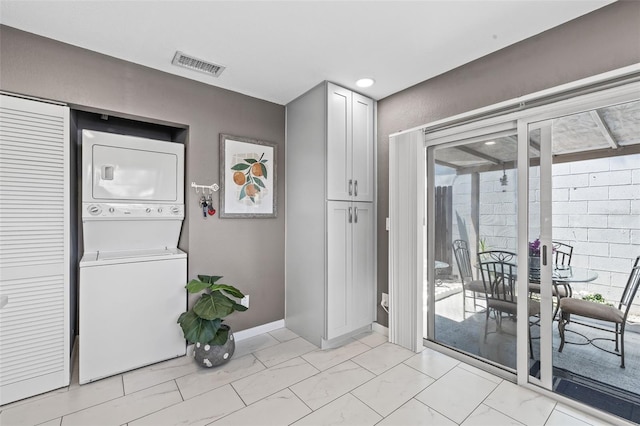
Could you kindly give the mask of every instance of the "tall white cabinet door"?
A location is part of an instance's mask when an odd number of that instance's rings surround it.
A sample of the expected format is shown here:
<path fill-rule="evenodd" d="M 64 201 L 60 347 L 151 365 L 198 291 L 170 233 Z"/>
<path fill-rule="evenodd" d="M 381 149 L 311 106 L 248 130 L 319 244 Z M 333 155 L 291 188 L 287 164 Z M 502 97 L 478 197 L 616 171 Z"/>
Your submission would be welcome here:
<path fill-rule="evenodd" d="M 332 200 L 350 200 L 353 188 L 352 173 L 352 92 L 348 90 L 329 83 L 327 97 L 327 199 Z"/>
<path fill-rule="evenodd" d="M 349 318 L 350 302 L 352 297 L 351 280 L 352 271 L 351 234 L 351 223 L 353 216 L 353 210 L 352 203 L 346 202 L 328 201 L 327 206 L 328 211 L 327 218 L 327 290 L 326 340 L 342 335 L 350 330 Z"/>
<path fill-rule="evenodd" d="M 353 204 L 352 243 L 352 293 L 353 297 L 350 302 L 351 324 L 352 331 L 372 323 L 374 318 L 374 310 L 375 306 L 374 293 L 375 284 L 374 279 L 374 207 L 372 203 L 357 202 Z"/>
<path fill-rule="evenodd" d="M 374 186 L 374 142 L 373 138 L 374 126 L 374 104 L 372 100 L 353 92 L 352 105 L 352 163 L 353 197 L 353 201 L 367 201 L 372 202 L 374 198 L 373 190 Z"/>
<path fill-rule="evenodd" d="M 0 405 L 65 386 L 69 384 L 69 218 L 69 111 L 66 107 L 0 95 L 0 299 Z"/>

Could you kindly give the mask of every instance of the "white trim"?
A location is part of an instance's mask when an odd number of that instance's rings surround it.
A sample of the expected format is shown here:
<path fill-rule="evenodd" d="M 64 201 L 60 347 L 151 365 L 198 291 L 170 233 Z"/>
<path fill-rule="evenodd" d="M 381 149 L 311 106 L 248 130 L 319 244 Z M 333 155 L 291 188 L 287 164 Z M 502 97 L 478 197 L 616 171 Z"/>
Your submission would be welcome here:
<path fill-rule="evenodd" d="M 322 339 L 320 346 L 320 349 L 324 350 L 337 348 L 342 346 L 349 342 L 352 338 L 361 334 L 366 333 L 372 331 L 372 323 L 346 333 L 328 340 Z"/>
<path fill-rule="evenodd" d="M 68 106 L 66 103 L 59 101 L 43 98 L 36 97 L 22 94 L 0 90 L 0 95 L 4 95 L 8 96 L 13 97 L 45 103 L 67 107 Z"/>
<path fill-rule="evenodd" d="M 621 68 L 550 88 L 519 97 L 469 111 L 463 113 L 394 133 L 388 136 L 391 137 L 400 135 L 418 130 L 424 131 L 430 128 L 436 127 L 482 115 L 488 114 L 500 110 L 516 106 L 539 99 L 569 91 L 579 89 L 591 85 L 626 76 L 640 71 L 640 63 Z"/>
<path fill-rule="evenodd" d="M 516 212 L 517 240 L 516 253 L 523 253 L 528 252 L 529 206 L 529 144 L 527 124 L 521 121 L 517 121 L 517 189 Z M 516 369 L 517 373 L 516 380 L 519 385 L 525 384 L 529 379 L 529 369 L 527 364 L 529 347 L 527 339 L 520 338 L 520 336 L 528 336 L 530 331 L 528 309 L 528 305 L 520 303 L 516 305 L 517 313 L 517 318 L 526 318 L 526 321 L 516 321 Z M 517 294 L 520 300 L 526 300 L 528 296 L 529 281 L 520 279 L 517 283 Z M 520 261 L 518 265 L 517 273 L 519 277 L 528 277 L 528 262 Z M 527 206 L 527 208 L 519 208 L 519 206 Z"/>
<path fill-rule="evenodd" d="M 236 342 L 240 341 L 263 334 L 272 331 L 285 327 L 285 320 L 281 319 L 273 322 L 264 324 L 237 332 L 233 332 Z"/>
<path fill-rule="evenodd" d="M 280 329 L 285 327 L 285 323 L 284 318 L 270 323 L 263 324 L 258 326 L 243 330 L 237 332 L 233 331 L 233 335 L 236 342 L 237 342 L 253 337 L 272 331 Z M 194 344 L 187 344 L 186 356 L 193 356 Z"/>
<path fill-rule="evenodd" d="M 422 133 L 418 132 L 390 139 L 389 146 L 389 325 L 389 341 L 416 352 L 422 351 L 423 324 L 422 320 L 423 304 L 423 238 L 425 183 L 425 152 Z"/>
<path fill-rule="evenodd" d="M 389 331 L 388 327 L 386 327 L 376 322 L 375 321 L 372 325 L 372 331 L 375 332 L 388 336 L 389 335 Z"/>
<path fill-rule="evenodd" d="M 567 99 L 560 100 L 548 104 L 532 107 L 528 109 L 508 112 L 482 119 L 465 123 L 461 123 L 455 126 L 428 133 L 424 136 L 426 146 L 439 145 L 441 141 L 455 140 L 456 136 L 461 139 L 461 143 L 480 134 L 486 133 L 493 127 L 503 129 L 505 123 L 512 122 L 511 126 L 516 127 L 516 120 L 523 120 L 528 123 L 556 118 L 561 115 L 572 114 L 597 108 L 610 103 L 621 103 L 636 100 L 640 89 L 640 82 L 630 82 L 616 87 L 592 93 L 580 95 Z"/>

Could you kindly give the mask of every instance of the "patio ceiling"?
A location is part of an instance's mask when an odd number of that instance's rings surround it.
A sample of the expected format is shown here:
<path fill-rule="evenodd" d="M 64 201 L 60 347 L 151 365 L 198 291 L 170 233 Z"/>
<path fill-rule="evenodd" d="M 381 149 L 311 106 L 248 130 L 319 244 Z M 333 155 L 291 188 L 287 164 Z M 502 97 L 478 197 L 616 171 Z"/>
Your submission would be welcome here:
<path fill-rule="evenodd" d="M 553 147 L 554 163 L 584 160 L 596 157 L 605 157 L 640 153 L 640 102 L 631 102 L 553 119 Z M 479 171 L 497 170 L 514 167 L 517 154 L 517 138 L 515 134 L 496 138 L 489 136 L 485 139 L 459 146 L 440 149 L 437 155 L 437 163 L 456 169 L 459 175 Z M 531 132 L 531 145 L 530 154 L 533 159 L 538 157 L 540 140 L 538 132 Z"/>

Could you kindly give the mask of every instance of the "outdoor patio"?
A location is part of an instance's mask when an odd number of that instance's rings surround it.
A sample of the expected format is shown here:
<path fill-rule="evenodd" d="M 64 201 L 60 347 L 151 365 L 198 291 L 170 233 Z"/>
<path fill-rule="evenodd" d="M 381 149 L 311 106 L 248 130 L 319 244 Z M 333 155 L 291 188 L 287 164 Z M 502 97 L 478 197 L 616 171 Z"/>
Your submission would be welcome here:
<path fill-rule="evenodd" d="M 443 280 L 442 284 L 436 288 L 436 341 L 453 348 L 515 370 L 516 366 L 516 321 L 503 320 L 501 330 L 496 330 L 496 320 L 489 318 L 489 332 L 485 340 L 484 332 L 486 316 L 485 312 L 468 312 L 463 316 L 462 303 L 462 290 L 460 282 L 455 280 Z M 553 321 L 553 368 L 591 379 L 596 382 L 602 383 L 637 395 L 640 381 L 640 318 L 634 315 L 628 323 L 625 335 L 625 369 L 620 368 L 620 358 L 589 345 L 566 344 L 562 353 L 558 352 L 560 341 L 557 325 L 557 321 Z M 567 329 L 574 329 L 589 337 L 602 336 L 608 338 L 613 334 L 573 325 Z M 539 326 L 532 326 L 534 354 L 531 365 L 535 369 L 536 362 L 539 358 L 539 345 L 536 339 L 539 335 Z M 567 342 L 574 342 L 584 340 L 573 333 L 567 332 Z M 613 342 L 599 342 L 602 344 L 613 349 Z M 468 310 L 471 303 L 467 303 Z M 482 295 L 479 300 L 482 304 Z"/>

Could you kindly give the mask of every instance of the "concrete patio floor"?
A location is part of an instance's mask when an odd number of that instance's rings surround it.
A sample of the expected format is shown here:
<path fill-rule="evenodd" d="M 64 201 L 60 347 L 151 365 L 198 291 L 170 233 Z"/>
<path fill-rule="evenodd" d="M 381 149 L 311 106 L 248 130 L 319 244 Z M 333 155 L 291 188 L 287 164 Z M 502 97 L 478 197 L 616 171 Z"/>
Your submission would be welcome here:
<path fill-rule="evenodd" d="M 489 318 L 487 338 L 484 335 L 486 314 L 482 312 L 468 312 L 463 316 L 462 303 L 462 291 L 459 283 L 445 281 L 436 290 L 436 341 L 456 349 L 515 370 L 516 366 L 516 321 L 503 320 L 501 330 L 497 329 L 495 319 Z M 553 366 L 624 390 L 640 396 L 640 324 L 629 321 L 625 335 L 625 369 L 620 368 L 620 357 L 608 353 L 589 345 L 566 344 L 562 353 L 557 352 L 560 342 L 556 321 L 553 321 Z M 566 329 L 577 331 L 590 337 L 613 337 L 613 334 L 571 324 Z M 539 359 L 539 327 L 534 325 L 531 329 L 533 338 L 534 356 L 532 364 Z M 583 338 L 573 333 L 567 333 L 567 342 L 579 342 Z M 613 342 L 603 342 L 599 344 L 613 350 Z M 471 311 L 472 299 L 467 297 L 467 309 Z"/>

